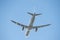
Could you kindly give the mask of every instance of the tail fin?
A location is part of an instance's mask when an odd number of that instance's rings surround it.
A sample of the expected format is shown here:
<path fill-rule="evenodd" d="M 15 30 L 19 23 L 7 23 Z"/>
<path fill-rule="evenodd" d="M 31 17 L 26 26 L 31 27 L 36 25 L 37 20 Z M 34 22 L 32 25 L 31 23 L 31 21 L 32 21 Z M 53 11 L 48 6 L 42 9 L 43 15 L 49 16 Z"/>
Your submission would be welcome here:
<path fill-rule="evenodd" d="M 34 14 L 36 13 L 33 14 L 29 12 L 27 13 L 33 16 L 33 15 L 37 16 L 42 14 Z"/>

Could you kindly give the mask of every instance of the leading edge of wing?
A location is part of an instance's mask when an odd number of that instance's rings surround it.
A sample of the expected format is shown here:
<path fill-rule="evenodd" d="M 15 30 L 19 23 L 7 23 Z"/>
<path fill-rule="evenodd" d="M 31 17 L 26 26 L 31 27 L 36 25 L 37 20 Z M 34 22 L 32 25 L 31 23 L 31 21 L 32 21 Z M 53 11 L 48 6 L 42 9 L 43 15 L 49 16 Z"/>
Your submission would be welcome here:
<path fill-rule="evenodd" d="M 12 20 L 10 21 L 20 26 L 22 26 L 26 28 L 29 26 L 27 26 L 22 24 L 14 21 Z"/>
<path fill-rule="evenodd" d="M 52 24 L 47 24 L 45 25 L 37 26 L 33 26 L 33 28 L 38 28 L 48 26 Z"/>

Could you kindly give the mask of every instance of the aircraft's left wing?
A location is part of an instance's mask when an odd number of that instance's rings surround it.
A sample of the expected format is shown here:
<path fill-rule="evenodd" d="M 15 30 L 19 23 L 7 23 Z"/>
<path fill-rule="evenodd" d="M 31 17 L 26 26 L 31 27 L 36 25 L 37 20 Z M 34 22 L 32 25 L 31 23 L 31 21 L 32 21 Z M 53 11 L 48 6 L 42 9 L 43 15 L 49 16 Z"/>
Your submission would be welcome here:
<path fill-rule="evenodd" d="M 33 26 L 33 28 L 39 28 L 51 25 L 52 24 L 47 24 L 45 25 L 37 26 Z"/>
<path fill-rule="evenodd" d="M 27 28 L 28 26 L 21 24 L 12 20 L 10 21 L 20 26 Z"/>

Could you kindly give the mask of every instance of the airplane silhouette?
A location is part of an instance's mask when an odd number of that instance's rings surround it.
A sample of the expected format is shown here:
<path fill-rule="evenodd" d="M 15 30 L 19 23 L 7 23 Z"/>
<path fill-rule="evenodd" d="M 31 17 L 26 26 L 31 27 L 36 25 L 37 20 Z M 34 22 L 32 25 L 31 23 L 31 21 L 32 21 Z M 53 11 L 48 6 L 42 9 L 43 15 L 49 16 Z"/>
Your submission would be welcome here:
<path fill-rule="evenodd" d="M 16 22 L 12 20 L 10 21 L 22 27 L 22 31 L 25 29 L 23 28 L 27 28 L 27 31 L 26 36 L 28 36 L 31 29 L 35 29 L 36 33 L 38 29 L 38 28 L 45 27 L 45 26 L 49 26 L 50 24 L 43 25 L 39 26 L 33 26 L 34 20 L 35 20 L 35 16 L 42 15 L 40 14 L 33 13 L 35 14 L 33 14 L 29 12 L 27 13 L 30 14 L 32 16 L 29 26 L 27 26 L 23 24 Z"/>

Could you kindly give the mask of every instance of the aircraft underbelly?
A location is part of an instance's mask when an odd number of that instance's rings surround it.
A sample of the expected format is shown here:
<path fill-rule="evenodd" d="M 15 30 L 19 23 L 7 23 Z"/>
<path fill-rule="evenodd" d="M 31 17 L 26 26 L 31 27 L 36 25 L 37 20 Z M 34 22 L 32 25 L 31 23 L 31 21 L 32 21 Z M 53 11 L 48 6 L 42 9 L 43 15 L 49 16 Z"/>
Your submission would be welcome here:
<path fill-rule="evenodd" d="M 32 25 L 28 27 L 28 30 L 31 30 L 32 29 Z"/>
<path fill-rule="evenodd" d="M 27 29 L 30 30 L 32 29 L 32 26 L 31 26 Z"/>

